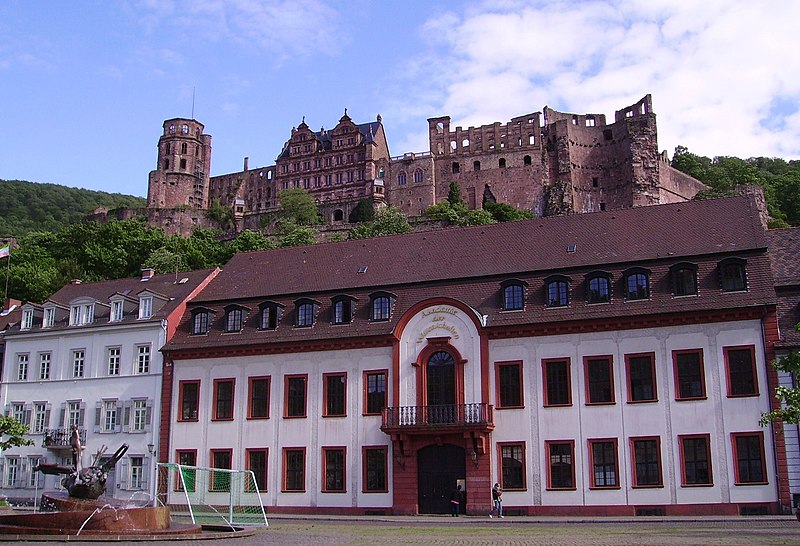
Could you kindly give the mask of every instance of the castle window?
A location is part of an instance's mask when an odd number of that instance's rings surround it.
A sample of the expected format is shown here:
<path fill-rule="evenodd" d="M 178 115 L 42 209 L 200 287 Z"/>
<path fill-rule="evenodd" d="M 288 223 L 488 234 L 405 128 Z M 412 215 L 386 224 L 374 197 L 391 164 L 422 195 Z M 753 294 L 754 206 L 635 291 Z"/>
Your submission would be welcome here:
<path fill-rule="evenodd" d="M 607 141 L 613 140 L 613 133 L 611 129 L 604 129 L 603 132 L 604 139 Z"/>
<path fill-rule="evenodd" d="M 526 155 L 523 159 L 523 164 L 526 165 L 530 165 L 532 164 L 532 160 L 530 155 Z"/>
<path fill-rule="evenodd" d="M 453 162 L 452 165 L 452 173 L 454 173 L 455 174 L 460 172 L 460 164 L 457 162 Z"/>
<path fill-rule="evenodd" d="M 592 185 L 595 189 L 596 188 L 599 186 L 599 182 L 598 177 L 593 177 L 592 180 Z"/>
<path fill-rule="evenodd" d="M 578 125 L 578 117 L 577 115 L 573 115 L 572 118 L 572 125 Z"/>
<path fill-rule="evenodd" d="M 721 282 L 721 287 L 724 292 L 739 291 L 745 291 L 747 286 L 746 273 L 746 261 L 739 258 L 728 258 L 719 263 L 719 267 Z"/>
<path fill-rule="evenodd" d="M 507 281 L 501 285 L 502 291 L 501 309 L 505 311 L 518 310 L 524 309 L 524 284 L 522 281 L 513 280 Z"/>
<path fill-rule="evenodd" d="M 607 303 L 611 301 L 610 276 L 605 273 L 596 273 L 590 275 L 586 281 L 586 299 L 588 304 L 603 303 Z"/>
<path fill-rule="evenodd" d="M 569 305 L 569 281 L 566 277 L 556 276 L 546 281 L 546 303 L 547 307 L 561 307 Z"/>
<path fill-rule="evenodd" d="M 180 168 L 181 170 L 185 170 L 187 166 L 187 162 L 185 158 L 181 158 L 183 159 L 180 159 Z"/>
<path fill-rule="evenodd" d="M 398 185 L 406 185 L 407 181 L 407 176 L 405 172 L 406 171 L 400 171 L 402 172 L 398 173 L 397 179 Z"/>
<path fill-rule="evenodd" d="M 166 154 L 170 154 L 171 152 L 171 143 L 167 142 L 165 148 L 165 152 Z"/>
<path fill-rule="evenodd" d="M 163 164 L 163 168 L 164 170 L 168 170 L 170 167 L 170 163 L 168 159 L 164 159 Z"/>
<path fill-rule="evenodd" d="M 338 221 L 342 221 L 343 219 L 343 211 L 340 209 L 336 209 L 333 213 L 333 221 L 337 222 Z"/>
<path fill-rule="evenodd" d="M 481 167 L 480 161 L 474 161 L 473 165 L 474 171 L 480 171 Z"/>
<path fill-rule="evenodd" d="M 506 159 L 504 158 L 500 158 L 498 164 L 499 167 L 501 168 L 505 168 L 506 166 Z"/>
<path fill-rule="evenodd" d="M 416 169 L 414 173 L 414 182 L 417 183 L 422 183 L 424 180 L 424 174 L 422 170 L 420 169 Z"/>
<path fill-rule="evenodd" d="M 376 321 L 388 321 L 391 317 L 391 309 L 394 298 L 387 293 L 382 292 L 371 295 L 371 320 Z"/>
<path fill-rule="evenodd" d="M 629 301 L 634 300 L 643 300 L 649 298 L 649 271 L 639 268 L 627 270 L 624 275 L 625 299 Z"/>
<path fill-rule="evenodd" d="M 585 121 L 585 125 L 588 127 L 594 127 L 595 125 L 595 119 L 592 117 L 587 117 Z"/>
<path fill-rule="evenodd" d="M 181 146 L 181 152 L 182 154 L 186 154 L 187 152 L 187 143 L 182 143 Z"/>
<path fill-rule="evenodd" d="M 688 263 L 675 264 L 669 269 L 672 277 L 673 290 L 673 296 L 688 296 L 697 295 L 697 265 Z"/>
<path fill-rule="evenodd" d="M 169 133 L 175 133 L 176 129 L 176 126 L 174 124 L 169 126 Z"/>
<path fill-rule="evenodd" d="M 601 211 L 605 211 L 606 209 L 606 203 L 602 202 L 599 205 L 599 210 Z"/>
<path fill-rule="evenodd" d="M 181 128 L 182 135 L 183 134 L 189 134 L 189 126 L 185 124 L 183 124 Z"/>

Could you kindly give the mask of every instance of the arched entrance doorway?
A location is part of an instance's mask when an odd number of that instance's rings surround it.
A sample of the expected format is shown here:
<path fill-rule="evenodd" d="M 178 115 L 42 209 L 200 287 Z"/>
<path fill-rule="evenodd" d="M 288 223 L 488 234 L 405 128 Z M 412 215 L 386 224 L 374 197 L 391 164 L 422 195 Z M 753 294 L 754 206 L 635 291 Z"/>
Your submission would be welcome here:
<path fill-rule="evenodd" d="M 418 499 L 419 513 L 428 514 L 450 514 L 450 497 L 460 480 L 465 484 L 466 476 L 465 449 L 456 445 L 446 444 L 425 447 L 418 451 Z"/>

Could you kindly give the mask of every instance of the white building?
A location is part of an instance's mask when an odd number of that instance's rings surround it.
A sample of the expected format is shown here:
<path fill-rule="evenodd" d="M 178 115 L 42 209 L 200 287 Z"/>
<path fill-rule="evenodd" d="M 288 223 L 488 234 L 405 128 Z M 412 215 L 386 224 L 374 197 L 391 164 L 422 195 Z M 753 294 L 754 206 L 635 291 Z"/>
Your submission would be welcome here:
<path fill-rule="evenodd" d="M 764 228 L 754 202 L 739 197 L 447 230 L 236 255 L 202 293 L 190 303 L 176 334 L 164 349 L 168 367 L 162 404 L 170 461 L 193 465 L 254 470 L 263 501 L 272 511 L 362 513 L 450 513 L 450 494 L 463 483 L 468 514 L 482 514 L 489 508 L 491 484 L 500 482 L 507 511 L 520 514 L 720 514 L 784 512 L 790 503 L 782 426 L 762 428 L 757 421 L 771 406 L 778 375 L 769 366 L 778 337 L 775 296 Z"/>
<path fill-rule="evenodd" d="M 200 291 L 217 273 L 217 269 L 167 275 L 155 275 L 148 268 L 141 277 L 90 283 L 75 281 L 61 289 L 42 305 L 28 303 L 23 305 L 20 323 L 6 330 L 5 360 L 0 390 L 0 400 L 6 413 L 28 425 L 33 446 L 10 448 L 0 455 L 0 478 L 4 495 L 14 501 L 31 501 L 40 491 L 60 488 L 60 476 L 45 476 L 31 470 L 39 463 L 54 463 L 71 466 L 70 428 L 77 426 L 83 446 L 82 465 L 89 466 L 102 446 L 108 449 L 100 461 L 111 457 L 122 444 L 128 444 L 129 450 L 108 478 L 106 493 L 122 499 L 149 495 L 159 440 L 161 381 L 163 362 L 160 349 L 172 334 L 188 300 Z"/>

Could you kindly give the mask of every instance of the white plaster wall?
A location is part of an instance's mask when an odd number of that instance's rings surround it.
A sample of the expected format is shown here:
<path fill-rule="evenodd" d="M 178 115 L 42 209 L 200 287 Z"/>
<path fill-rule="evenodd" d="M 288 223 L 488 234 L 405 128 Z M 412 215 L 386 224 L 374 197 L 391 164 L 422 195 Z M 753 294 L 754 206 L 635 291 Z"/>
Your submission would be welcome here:
<path fill-rule="evenodd" d="M 784 423 L 784 438 L 786 449 L 790 491 L 791 495 L 800 495 L 800 442 L 798 425 Z M 783 386 L 791 388 L 796 386 L 794 379 L 791 374 L 782 371 L 778 371 L 779 383 Z M 779 358 L 785 355 L 778 355 Z"/>

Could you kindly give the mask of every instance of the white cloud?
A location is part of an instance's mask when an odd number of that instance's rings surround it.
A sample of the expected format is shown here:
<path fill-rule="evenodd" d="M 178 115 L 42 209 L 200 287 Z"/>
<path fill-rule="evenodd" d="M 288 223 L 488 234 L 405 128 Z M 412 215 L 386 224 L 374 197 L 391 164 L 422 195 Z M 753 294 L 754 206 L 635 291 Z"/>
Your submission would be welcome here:
<path fill-rule="evenodd" d="M 611 122 L 615 112 L 651 92 L 659 123 L 659 146 L 671 151 L 678 143 L 701 155 L 773 156 L 800 157 L 800 114 L 796 110 L 800 101 L 800 57 L 796 53 L 798 41 L 795 27 L 800 18 L 800 3 L 783 1 L 707 0 L 702 3 L 661 0 L 595 0 L 583 2 L 545 1 L 509 1 L 473 3 L 459 13 L 451 11 L 431 17 L 422 28 L 428 47 L 427 57 L 437 60 L 428 67 L 442 72 L 425 91 L 425 102 L 452 118 L 455 125 L 486 124 L 541 109 L 545 104 L 562 111 L 604 113 Z M 774 112 L 776 98 L 784 108 L 780 122 L 761 123 Z"/>

